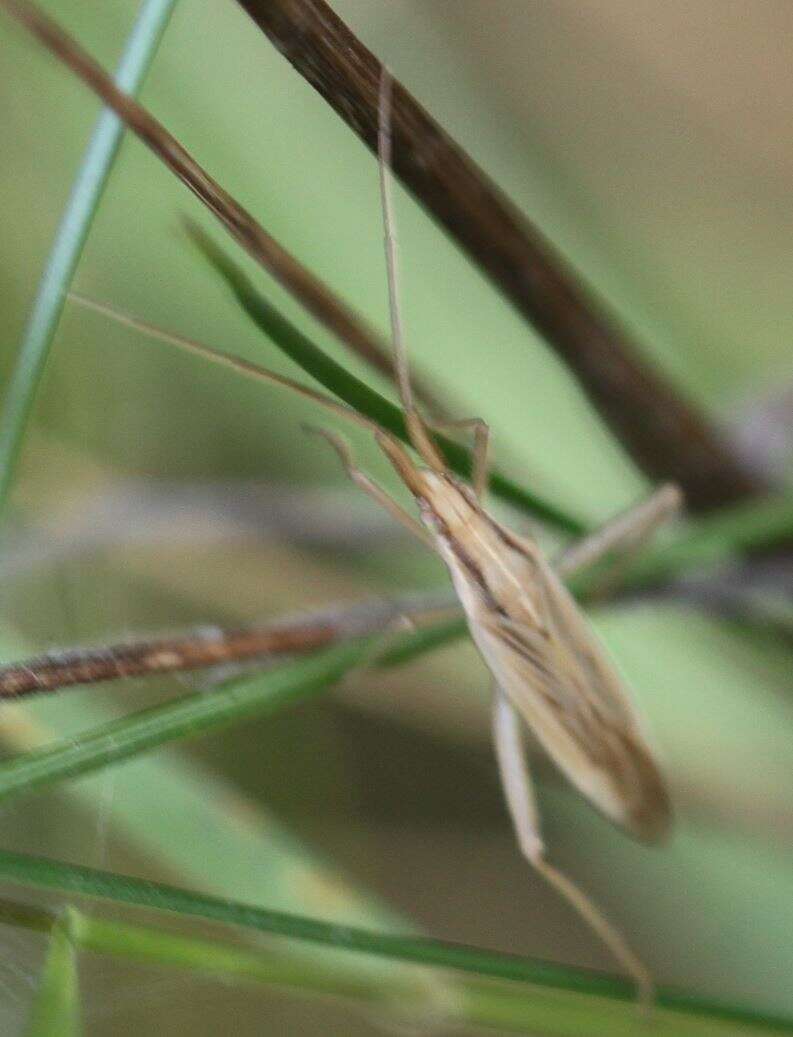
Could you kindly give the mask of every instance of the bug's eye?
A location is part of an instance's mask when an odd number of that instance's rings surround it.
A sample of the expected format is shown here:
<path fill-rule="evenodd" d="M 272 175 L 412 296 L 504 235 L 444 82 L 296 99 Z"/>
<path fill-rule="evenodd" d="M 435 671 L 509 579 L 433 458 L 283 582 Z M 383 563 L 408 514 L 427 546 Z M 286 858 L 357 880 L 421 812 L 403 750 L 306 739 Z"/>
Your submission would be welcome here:
<path fill-rule="evenodd" d="M 418 503 L 421 518 L 427 526 L 436 531 L 440 530 L 442 525 L 440 518 L 433 507 L 424 499 L 419 499 Z"/>

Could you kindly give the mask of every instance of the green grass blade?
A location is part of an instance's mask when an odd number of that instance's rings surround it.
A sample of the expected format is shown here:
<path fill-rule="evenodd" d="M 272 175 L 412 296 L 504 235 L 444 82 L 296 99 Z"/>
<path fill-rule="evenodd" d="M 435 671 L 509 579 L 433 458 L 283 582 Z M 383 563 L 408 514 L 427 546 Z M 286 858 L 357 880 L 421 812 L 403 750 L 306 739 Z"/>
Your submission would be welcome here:
<path fill-rule="evenodd" d="M 646 546 L 619 580 L 618 591 L 629 591 L 652 587 L 686 575 L 690 575 L 739 560 L 744 556 L 789 541 L 793 535 L 793 496 L 785 493 L 770 497 L 722 508 L 710 514 L 685 520 L 668 536 Z M 765 618 L 772 628 L 789 630 L 791 626 L 790 612 L 784 597 L 777 600 L 761 591 L 758 595 L 759 618 Z M 566 581 L 571 591 L 580 598 L 586 600 L 593 584 L 597 592 L 598 580 L 604 570 L 601 565 L 571 575 Z"/>
<path fill-rule="evenodd" d="M 49 944 L 30 1018 L 25 1033 L 26 1037 L 78 1037 L 82 1032 L 76 950 L 66 925 L 59 921 L 52 926 Z"/>
<path fill-rule="evenodd" d="M 209 973 L 227 979 L 243 979 L 267 985 L 284 986 L 315 994 L 330 994 L 375 1002 L 408 997 L 418 1010 L 427 1006 L 428 986 L 417 982 L 418 970 L 412 970 L 413 980 L 408 981 L 408 972 L 397 970 L 391 974 L 356 968 L 351 959 L 349 968 L 342 968 L 335 956 L 325 965 L 318 955 L 310 963 L 305 957 L 282 953 L 273 948 L 249 949 L 218 940 L 195 938 L 171 932 L 95 918 L 71 908 L 67 913 L 72 940 L 82 949 L 144 963 Z"/>
<path fill-rule="evenodd" d="M 329 688 L 350 670 L 370 656 L 372 646 L 378 642 L 378 635 L 340 644 L 250 678 L 228 683 L 210 692 L 198 692 L 146 710 L 102 724 L 77 736 L 14 757 L 0 764 L 0 802 L 28 791 L 105 768 L 172 741 L 196 736 L 225 727 L 253 715 L 266 715 L 304 700 Z M 398 665 L 464 634 L 466 630 L 463 620 L 454 620 L 401 635 L 380 658 L 379 665 Z"/>
<path fill-rule="evenodd" d="M 404 442 L 409 443 L 402 411 L 331 358 L 289 321 L 259 293 L 239 266 L 201 230 L 191 223 L 189 227 L 191 236 L 215 270 L 225 281 L 239 303 L 254 323 L 291 359 L 327 389 L 353 408 L 387 429 Z M 573 535 L 582 535 L 587 529 L 585 523 L 519 486 L 500 472 L 493 470 L 490 476 L 490 488 L 495 495 L 559 531 Z M 438 437 L 450 467 L 466 479 L 471 472 L 471 453 L 460 445 L 444 437 Z"/>
<path fill-rule="evenodd" d="M 723 508 L 709 515 L 693 519 L 683 525 L 678 535 L 644 552 L 632 567 L 625 582 L 628 587 L 652 583 L 729 561 L 746 552 L 785 542 L 793 536 L 793 496 L 780 495 L 774 497 Z"/>
<path fill-rule="evenodd" d="M 409 974 L 394 968 L 377 974 L 362 965 L 369 959 L 350 954 L 344 967 L 337 955 L 331 964 L 317 957 L 308 964 L 274 947 L 249 949 L 223 941 L 205 939 L 93 917 L 72 907 L 63 912 L 63 923 L 75 948 L 146 964 L 199 972 L 221 978 L 289 989 L 308 996 L 331 995 L 365 1003 L 369 1015 L 376 1004 L 386 1019 L 396 1024 L 420 1026 L 428 1021 L 463 1022 L 517 1032 L 555 1034 L 562 1036 L 598 1034 L 630 1035 L 636 1033 L 636 1009 L 623 1001 L 544 987 L 488 982 L 462 972 L 456 978 L 453 998 L 445 997 L 429 971 L 412 968 Z M 660 1034 L 716 1035 L 782 1032 L 769 1019 L 746 1025 L 747 1018 L 686 1015 L 661 1010 L 652 1019 L 652 1032 Z M 0 921 L 36 929 L 53 925 L 50 913 L 7 901 L 0 901 Z"/>
<path fill-rule="evenodd" d="M 403 634 L 391 641 L 378 660 L 380 666 L 397 666 L 406 663 L 424 653 L 446 644 L 453 640 L 468 635 L 468 627 L 463 617 L 431 625 L 412 632 Z"/>
<path fill-rule="evenodd" d="M 506 979 L 533 985 L 523 993 L 528 1011 L 534 1010 L 534 1025 L 542 1032 L 561 1035 L 635 1034 L 638 1020 L 631 984 L 610 977 L 518 956 L 431 939 L 380 933 L 275 911 L 165 885 L 39 857 L 0 851 L 0 879 L 6 882 L 148 908 L 187 917 L 200 918 L 362 954 L 452 969 L 482 978 Z M 685 1034 L 689 1037 L 764 1033 L 793 1034 L 793 1021 L 773 1018 L 666 991 L 660 993 L 653 1019 L 654 1034 Z M 472 1019 L 476 1007 L 482 1017 L 487 1001 L 468 1006 L 467 1015 Z M 536 993 L 541 987 L 548 996 Z"/>
<path fill-rule="evenodd" d="M 271 906 L 276 909 L 317 915 L 327 920 L 385 930 L 415 931 L 412 921 L 390 907 L 315 848 L 309 848 L 260 802 L 183 752 L 140 753 L 126 761 L 119 785 L 128 793 L 114 799 L 113 837 L 135 849 L 136 859 L 147 860 L 155 874 L 159 868 L 182 885 Z M 14 707 L 7 708 L 1 733 L 6 747 L 18 753 L 49 749 L 58 740 L 118 719 L 118 705 L 91 694 L 42 699 L 25 707 L 21 729 L 13 721 Z M 79 781 L 60 784 L 57 803 L 93 818 L 106 802 L 109 778 L 100 771 Z M 393 963 L 369 958 L 367 973 L 381 972 L 379 979 L 394 985 L 415 966 L 394 967 Z M 289 957 L 327 964 L 327 949 L 298 943 L 289 949 Z M 28 918 L 18 919 L 19 906 L 9 919 L 0 900 L 0 921 L 36 928 Z M 46 912 L 38 927 L 48 932 L 56 918 Z M 0 638 L 0 655 L 10 649 Z M 434 986 L 436 1000 L 443 993 L 437 982 Z"/>
<path fill-rule="evenodd" d="M 171 741 L 191 737 L 227 726 L 250 716 L 271 713 L 321 692 L 363 659 L 376 639 L 369 638 L 343 644 L 248 679 L 225 685 L 207 693 L 195 693 L 100 726 L 75 739 L 67 739 L 51 747 L 23 754 L 0 765 L 0 800 L 69 777 L 73 777 L 103 768 Z"/>
<path fill-rule="evenodd" d="M 9 382 L 0 416 L 0 517 L 4 514 L 27 422 L 69 287 L 121 142 L 123 127 L 116 115 L 106 109 L 99 117 L 86 151 L 52 247 L 27 324 L 18 358 Z M 150 66 L 177 0 L 144 0 L 116 73 L 116 83 L 131 95 L 137 92 Z"/>

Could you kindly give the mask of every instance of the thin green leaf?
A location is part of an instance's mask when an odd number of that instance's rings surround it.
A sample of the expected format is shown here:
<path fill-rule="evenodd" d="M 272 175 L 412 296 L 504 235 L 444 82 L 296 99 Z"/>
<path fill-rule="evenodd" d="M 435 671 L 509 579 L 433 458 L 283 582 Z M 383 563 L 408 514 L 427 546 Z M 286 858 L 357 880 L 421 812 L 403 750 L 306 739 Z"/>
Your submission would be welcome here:
<path fill-rule="evenodd" d="M 414 632 L 403 634 L 392 642 L 379 658 L 378 666 L 395 666 L 404 664 L 418 656 L 468 634 L 468 628 L 466 622 L 462 617 L 418 629 Z"/>
<path fill-rule="evenodd" d="M 135 854 L 170 875 L 178 875 L 181 884 L 208 890 L 218 895 L 265 903 L 280 910 L 317 914 L 329 920 L 381 929 L 413 930 L 413 923 L 345 874 L 316 848 L 309 848 L 260 802 L 228 784 L 222 776 L 180 753 L 144 753 L 126 761 L 123 779 L 127 794 L 114 800 L 113 832 L 124 844 L 135 848 Z M 66 695 L 40 702 L 28 712 L 21 731 L 6 717 L 2 741 L 22 752 L 54 745 L 57 730 L 64 737 L 118 718 L 117 708 L 103 698 Z M 94 818 L 106 800 L 108 784 L 99 771 L 96 778 L 61 785 L 59 800 Z M 0 902 L 0 922 L 48 931 L 56 919 L 49 913 Z M 366 970 L 373 983 L 376 970 L 385 986 L 397 984 L 416 968 L 369 959 Z M 327 966 L 327 949 L 302 943 L 290 949 L 289 956 Z M 436 1000 L 449 990 L 433 985 Z M 163 789 L 167 794 L 168 810 L 163 810 Z M 9 650 L 0 639 L 0 654 Z"/>
<path fill-rule="evenodd" d="M 252 949 L 216 939 L 205 939 L 93 917 L 69 906 L 59 918 L 74 946 L 81 950 L 122 958 L 140 963 L 203 972 L 226 980 L 237 979 L 270 986 L 287 987 L 306 995 L 332 995 L 380 1005 L 383 1011 L 406 1019 L 419 1020 L 455 1004 L 447 984 L 429 983 L 427 973 L 414 965 L 383 965 L 373 970 L 371 960 L 352 955 L 342 956 L 317 947 L 310 957 L 304 952 L 297 954 L 288 947 L 257 947 Z M 0 897 L 0 924 L 48 932 L 59 919 L 53 912 Z"/>
<path fill-rule="evenodd" d="M 52 926 L 47 953 L 26 1032 L 26 1037 L 78 1037 L 82 1032 L 80 1013 L 79 986 L 75 947 L 71 939 L 66 925 L 59 921 Z"/>
<path fill-rule="evenodd" d="M 223 727 L 250 716 L 271 713 L 321 692 L 363 659 L 376 639 L 370 638 L 339 645 L 249 679 L 228 684 L 207 693 L 195 693 L 98 727 L 75 739 L 67 739 L 51 747 L 27 753 L 0 764 L 0 800 L 55 781 L 103 768 L 173 740 L 191 737 Z"/>
<path fill-rule="evenodd" d="M 62 915 L 73 944 L 81 949 L 143 963 L 207 973 L 220 977 L 292 989 L 304 995 L 329 995 L 366 1002 L 370 1014 L 374 1003 L 390 1020 L 419 1026 L 431 1019 L 448 1023 L 460 1021 L 519 1032 L 568 1035 L 635 1034 L 636 1008 L 623 1002 L 534 986 L 528 992 L 524 986 L 483 981 L 464 973 L 456 977 L 453 998 L 444 998 L 430 971 L 413 971 L 410 981 L 399 967 L 375 975 L 359 955 L 348 955 L 345 968 L 337 957 L 330 965 L 316 958 L 309 964 L 273 947 L 251 950 L 217 940 L 207 940 L 93 917 L 70 907 Z M 758 1032 L 756 1028 L 735 1027 L 734 1022 L 701 1017 L 681 1019 L 679 1014 L 660 1012 L 653 1019 L 653 1033 L 681 1034 L 681 1022 L 687 1034 L 714 1034 Z M 20 905 L 10 904 L 11 914 L 18 914 Z M 5 905 L 0 900 L 0 918 Z"/>
<path fill-rule="evenodd" d="M 793 536 L 793 497 L 783 495 L 767 499 L 749 502 L 721 509 L 710 515 L 691 520 L 681 526 L 678 534 L 644 552 L 632 567 L 624 582 L 629 587 L 655 583 L 703 568 L 727 562 L 748 551 L 757 550 L 772 544 L 780 544 Z"/>
<path fill-rule="evenodd" d="M 227 978 L 241 978 L 268 985 L 286 986 L 317 994 L 323 993 L 371 1001 L 382 1001 L 398 997 L 409 998 L 419 1011 L 422 1002 L 427 1007 L 427 987 L 416 982 L 417 971 L 412 982 L 407 980 L 408 972 L 397 970 L 390 975 L 366 969 L 340 968 L 335 956 L 324 965 L 318 955 L 312 960 L 267 948 L 251 950 L 217 940 L 199 939 L 165 931 L 94 918 L 72 908 L 68 912 L 70 931 L 73 940 L 81 949 L 131 959 L 139 962 L 206 972 Z"/>
<path fill-rule="evenodd" d="M 28 419 L 63 307 L 66 296 L 122 138 L 123 127 L 118 117 L 109 110 L 104 110 L 99 118 L 87 148 L 53 244 L 24 334 L 17 362 L 9 382 L 0 416 L 0 516 L 5 509 Z M 150 66 L 177 0 L 147 0 L 143 3 L 114 78 L 120 88 L 131 94 L 137 92 Z"/>
<path fill-rule="evenodd" d="M 188 223 L 191 237 L 215 270 L 225 281 L 241 306 L 252 320 L 285 354 L 327 389 L 356 410 L 387 429 L 404 442 L 409 443 L 402 411 L 331 358 L 289 321 L 259 293 L 239 266 L 195 224 Z M 499 497 L 559 531 L 573 535 L 581 535 L 587 528 L 584 522 L 519 486 L 500 472 L 493 470 L 490 476 L 490 490 Z M 444 437 L 438 438 L 450 467 L 463 477 L 469 477 L 471 470 L 471 453 L 460 445 Z"/>
<path fill-rule="evenodd" d="M 368 638 L 340 644 L 247 679 L 230 682 L 210 692 L 200 692 L 100 725 L 77 736 L 12 758 L 0 764 L 0 801 L 25 792 L 107 767 L 171 741 L 192 737 L 222 728 L 253 715 L 266 715 L 309 698 L 330 687 L 354 667 L 370 657 L 371 647 L 378 643 L 378 634 Z M 455 620 L 401 635 L 383 654 L 377 664 L 386 666 L 400 664 L 462 635 L 466 629 L 463 620 Z"/>
<path fill-rule="evenodd" d="M 7 882 L 106 900 L 218 922 L 369 955 L 453 969 L 482 978 L 506 979 L 533 985 L 523 993 L 525 1011 L 532 1014 L 533 1025 L 542 1032 L 566 1037 L 570 1035 L 635 1034 L 638 1011 L 630 984 L 611 977 L 527 958 L 443 941 L 366 930 L 275 911 L 170 886 L 43 858 L 0 851 L 0 878 Z M 763 1033 L 793 1034 L 793 1022 L 721 1005 L 674 992 L 662 991 L 652 1018 L 653 1034 L 720 1035 Z M 484 1021 L 487 1010 L 488 988 L 481 988 L 482 1000 L 464 1009 L 468 1018 Z M 500 1004 L 500 1025 L 508 1025 L 517 1005 Z"/>

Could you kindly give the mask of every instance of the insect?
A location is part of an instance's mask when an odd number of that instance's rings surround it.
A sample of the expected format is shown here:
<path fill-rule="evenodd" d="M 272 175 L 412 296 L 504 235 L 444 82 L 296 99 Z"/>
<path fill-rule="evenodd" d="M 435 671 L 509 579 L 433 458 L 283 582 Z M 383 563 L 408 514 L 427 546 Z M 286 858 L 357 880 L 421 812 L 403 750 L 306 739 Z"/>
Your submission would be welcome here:
<path fill-rule="evenodd" d="M 398 309 L 396 253 L 389 177 L 391 142 L 389 122 L 391 77 L 384 68 L 381 78 L 378 146 L 392 331 L 398 387 L 412 444 L 425 466 L 417 466 L 398 440 L 378 429 L 375 439 L 418 504 L 422 527 L 356 468 L 343 441 L 325 432 L 352 478 L 441 556 L 449 571 L 473 640 L 493 678 L 493 736 L 504 791 L 521 850 L 530 863 L 575 906 L 636 979 L 642 1000 L 650 999 L 653 985 L 647 971 L 624 940 L 580 889 L 547 862 L 521 737 L 521 721 L 525 722 L 560 770 L 606 816 L 641 840 L 656 841 L 666 836 L 672 817 L 666 788 L 635 711 L 621 681 L 560 578 L 534 542 L 511 531 L 491 517 L 481 503 L 487 480 L 488 427 L 478 419 L 456 423 L 472 427 L 478 439 L 471 489 L 449 472 L 414 401 Z M 611 547 L 620 536 L 630 539 L 675 511 L 682 503 L 678 489 L 665 485 L 629 518 L 582 545 L 561 564 L 568 572 Z"/>
<path fill-rule="evenodd" d="M 572 548 L 552 566 L 534 541 L 511 531 L 488 514 L 483 502 L 487 484 L 488 427 L 479 419 L 444 424 L 472 429 L 476 446 L 470 487 L 450 472 L 433 435 L 439 424 L 426 421 L 415 401 L 399 316 L 396 255 L 389 173 L 391 161 L 391 76 L 383 69 L 380 82 L 378 146 L 395 373 L 408 436 L 420 464 L 391 433 L 349 407 L 304 386 L 199 344 L 160 334 L 208 358 L 242 369 L 257 378 L 289 387 L 369 430 L 418 505 L 418 520 L 356 466 L 345 442 L 333 432 L 318 430 L 336 451 L 351 479 L 445 561 L 472 637 L 493 679 L 493 736 L 504 792 L 521 851 L 532 866 L 572 904 L 635 979 L 643 1002 L 652 998 L 651 976 L 628 944 L 583 891 L 547 861 L 522 738 L 524 723 L 564 775 L 605 816 L 642 841 L 660 841 L 671 826 L 671 808 L 665 784 L 635 709 L 620 678 L 561 579 L 619 548 L 630 549 L 680 506 L 680 492 L 673 486 L 663 486 L 645 502 Z M 69 56 L 70 41 L 25 4 L 2 0 L 3 5 L 19 13 L 32 30 L 75 69 L 82 63 L 82 75 L 150 145 L 159 126 L 144 110 L 115 90 L 98 67 Z M 160 146 L 182 170 L 193 160 L 175 142 Z M 229 202 L 224 191 L 204 178 L 204 197 L 217 198 L 216 215 Z M 248 228 L 236 221 L 231 232 L 250 247 Z M 157 330 L 131 320 L 144 330 Z"/>

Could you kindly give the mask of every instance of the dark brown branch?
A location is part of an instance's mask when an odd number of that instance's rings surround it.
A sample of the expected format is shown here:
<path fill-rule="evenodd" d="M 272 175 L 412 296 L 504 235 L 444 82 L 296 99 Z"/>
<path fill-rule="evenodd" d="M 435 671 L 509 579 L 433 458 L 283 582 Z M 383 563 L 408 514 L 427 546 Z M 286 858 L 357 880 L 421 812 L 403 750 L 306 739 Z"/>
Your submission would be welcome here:
<path fill-rule="evenodd" d="M 215 628 L 188 631 L 181 635 L 89 648 L 75 648 L 51 653 L 0 667 L 0 700 L 25 698 L 77 685 L 97 684 L 118 679 L 193 671 L 314 651 L 344 640 L 377 632 L 400 620 L 415 622 L 445 615 L 458 609 L 456 599 L 449 594 L 407 596 L 390 601 L 378 600 L 325 610 L 286 621 L 230 630 Z"/>
<path fill-rule="evenodd" d="M 287 620 L 236 628 L 206 627 L 167 637 L 149 638 L 93 647 L 76 647 L 41 655 L 0 667 L 0 701 L 26 698 L 80 685 L 93 685 L 128 678 L 201 671 L 245 663 L 264 664 L 284 656 L 308 653 L 339 642 L 385 630 L 397 621 L 416 626 L 460 616 L 460 605 L 452 590 L 433 594 L 416 594 L 336 606 Z M 695 574 L 667 582 L 663 579 L 625 588 L 583 584 L 575 593 L 581 602 L 672 600 L 744 622 L 791 639 L 791 610 L 781 607 L 781 595 L 789 602 L 793 570 L 791 557 L 782 556 L 771 562 L 755 561 L 730 568 Z"/>
<path fill-rule="evenodd" d="M 652 478 L 675 480 L 684 489 L 690 509 L 702 510 L 741 499 L 766 488 L 727 448 L 689 402 L 642 359 L 621 329 L 610 319 L 537 231 L 405 89 L 395 81 L 393 93 L 393 165 L 396 175 L 568 364 L 597 408 L 637 463 Z M 322 0 L 237 0 L 273 43 L 375 153 L 377 146 L 378 98 L 381 63 Z"/>
<path fill-rule="evenodd" d="M 392 379 L 393 363 L 390 351 L 381 337 L 265 230 L 245 208 L 216 182 L 165 128 L 162 124 L 132 98 L 118 89 L 107 73 L 54 22 L 26 0 L 0 0 L 0 4 L 18 19 L 51 51 L 84 81 L 206 206 L 255 260 L 300 301 L 313 316 L 374 369 Z M 415 383 L 417 396 L 438 415 L 447 411 L 434 392 L 419 378 Z"/>
<path fill-rule="evenodd" d="M 104 646 L 95 649 L 79 648 L 52 653 L 0 668 L 0 699 L 22 698 L 76 685 L 95 684 L 117 679 L 189 671 L 278 654 L 307 651 L 330 645 L 337 635 L 332 625 L 318 624 L 313 626 L 300 625 L 294 628 L 221 630 L 208 633 L 197 631 L 170 638 Z"/>

